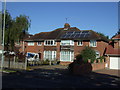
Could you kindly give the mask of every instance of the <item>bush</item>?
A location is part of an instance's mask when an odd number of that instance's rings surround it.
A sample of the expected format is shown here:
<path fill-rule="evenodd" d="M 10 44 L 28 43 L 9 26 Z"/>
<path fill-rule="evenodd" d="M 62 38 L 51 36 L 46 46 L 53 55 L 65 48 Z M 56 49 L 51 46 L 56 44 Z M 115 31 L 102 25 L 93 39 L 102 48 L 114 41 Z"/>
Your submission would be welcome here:
<path fill-rule="evenodd" d="M 49 65 L 49 60 L 47 59 L 43 61 L 42 64 L 45 65 Z"/>
<path fill-rule="evenodd" d="M 105 57 L 103 56 L 99 56 L 101 57 L 97 58 L 98 61 L 99 58 L 101 63 L 104 58 L 105 61 Z"/>
<path fill-rule="evenodd" d="M 89 58 L 91 61 L 92 64 L 96 58 L 96 53 L 93 49 L 89 47 L 85 47 L 81 52 L 81 54 L 80 54 L 82 57 L 84 62 L 87 63 Z"/>

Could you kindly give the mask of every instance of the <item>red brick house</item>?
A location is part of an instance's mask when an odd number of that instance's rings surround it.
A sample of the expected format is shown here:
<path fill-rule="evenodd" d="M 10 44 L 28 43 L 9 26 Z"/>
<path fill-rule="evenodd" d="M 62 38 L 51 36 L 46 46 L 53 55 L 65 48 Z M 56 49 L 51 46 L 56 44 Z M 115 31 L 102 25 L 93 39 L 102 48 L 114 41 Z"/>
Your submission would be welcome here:
<path fill-rule="evenodd" d="M 24 44 L 24 40 L 31 37 L 32 35 L 33 37 L 33 35 L 26 33 L 23 39 L 23 41 L 19 41 L 15 43 L 15 46 L 14 51 L 17 52 L 24 53 L 24 48 L 25 48 Z"/>
<path fill-rule="evenodd" d="M 67 23 L 66 22 L 63 28 L 59 28 L 50 32 L 43 32 L 36 34 L 29 38 L 25 40 L 24 41 L 24 52 L 37 53 L 39 53 L 39 58 L 42 60 L 50 59 L 53 60 L 60 60 L 62 62 L 73 62 L 74 58 L 75 60 L 76 55 L 80 53 L 84 48 L 86 46 L 92 47 L 96 52 L 96 57 L 99 57 L 104 55 L 105 48 L 106 48 L 108 44 L 108 40 L 104 37 L 101 36 L 92 30 L 81 30 L 75 27 L 69 27 L 71 26 Z"/>
<path fill-rule="evenodd" d="M 115 35 L 113 38 L 112 36 L 112 40 L 107 47 L 105 55 L 108 56 L 106 58 L 108 62 L 106 65 L 106 67 L 107 67 L 111 69 L 120 69 L 120 65 L 117 64 L 120 64 L 120 34 Z"/>

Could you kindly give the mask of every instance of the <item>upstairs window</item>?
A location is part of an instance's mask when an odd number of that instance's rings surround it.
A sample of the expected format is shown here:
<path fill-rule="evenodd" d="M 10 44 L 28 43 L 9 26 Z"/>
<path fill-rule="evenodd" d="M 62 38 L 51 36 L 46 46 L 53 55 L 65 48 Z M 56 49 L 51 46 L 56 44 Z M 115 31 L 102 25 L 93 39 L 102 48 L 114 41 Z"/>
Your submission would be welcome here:
<path fill-rule="evenodd" d="M 34 42 L 28 42 L 28 46 L 34 46 Z"/>
<path fill-rule="evenodd" d="M 96 47 L 97 45 L 97 44 L 96 40 L 90 40 L 90 46 L 92 47 Z"/>
<path fill-rule="evenodd" d="M 83 41 L 81 40 L 78 41 L 78 46 L 83 46 Z"/>
<path fill-rule="evenodd" d="M 72 40 L 61 40 L 61 45 L 74 45 L 74 41 Z"/>
<path fill-rule="evenodd" d="M 56 45 L 56 42 L 53 40 L 45 40 L 44 43 L 44 45 L 49 45 L 47 46 L 51 45 L 49 46 Z"/>
<path fill-rule="evenodd" d="M 40 46 L 42 45 L 42 42 L 37 42 L 37 45 Z"/>

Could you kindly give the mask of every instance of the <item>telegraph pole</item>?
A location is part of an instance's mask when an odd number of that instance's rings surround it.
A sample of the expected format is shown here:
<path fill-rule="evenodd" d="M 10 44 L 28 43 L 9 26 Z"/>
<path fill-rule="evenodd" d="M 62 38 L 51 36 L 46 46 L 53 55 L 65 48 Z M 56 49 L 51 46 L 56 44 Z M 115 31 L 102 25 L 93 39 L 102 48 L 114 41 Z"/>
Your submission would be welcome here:
<path fill-rule="evenodd" d="M 3 7 L 4 11 L 4 16 L 3 20 L 4 20 L 3 24 L 3 28 L 2 33 L 3 31 L 2 36 L 3 36 L 2 39 L 2 57 L 1 66 L 1 70 L 3 70 L 4 57 L 4 36 L 5 28 L 5 24 L 6 12 L 6 0 L 4 0 L 4 9 Z"/>

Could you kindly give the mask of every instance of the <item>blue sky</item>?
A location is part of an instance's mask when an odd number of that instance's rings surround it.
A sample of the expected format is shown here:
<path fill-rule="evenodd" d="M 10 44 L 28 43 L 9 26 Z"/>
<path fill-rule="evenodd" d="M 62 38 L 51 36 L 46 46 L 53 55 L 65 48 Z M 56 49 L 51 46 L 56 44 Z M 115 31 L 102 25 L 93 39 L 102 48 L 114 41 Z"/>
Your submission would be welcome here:
<path fill-rule="evenodd" d="M 70 27 L 76 27 L 80 29 L 81 30 L 95 30 L 93 31 L 104 33 L 105 35 L 109 35 L 111 38 L 118 30 L 118 3 L 116 2 L 7 2 L 7 9 L 13 18 L 22 14 L 29 16 L 31 20 L 31 26 L 29 29 L 29 33 L 31 34 L 35 34 L 41 32 L 46 32 L 54 30 L 58 28 L 62 28 L 63 27 L 66 20 L 65 18 L 69 18 L 67 22 L 72 26 Z"/>

